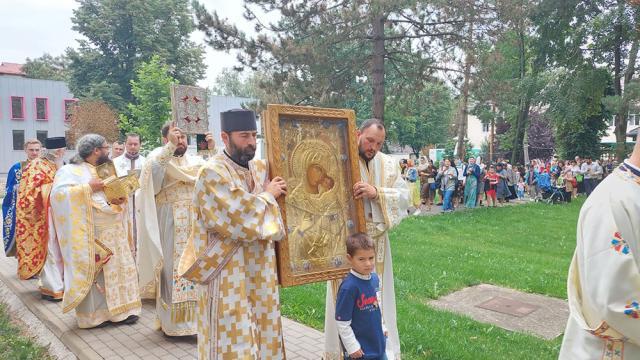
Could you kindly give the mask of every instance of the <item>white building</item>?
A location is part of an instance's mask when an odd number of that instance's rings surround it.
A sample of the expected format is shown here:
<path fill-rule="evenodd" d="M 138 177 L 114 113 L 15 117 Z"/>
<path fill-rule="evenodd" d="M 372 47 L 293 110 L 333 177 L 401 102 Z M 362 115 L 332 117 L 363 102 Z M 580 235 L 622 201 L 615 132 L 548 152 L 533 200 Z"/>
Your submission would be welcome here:
<path fill-rule="evenodd" d="M 470 114 L 468 115 L 467 134 L 467 138 L 471 144 L 473 149 L 478 149 L 479 152 L 484 142 L 488 143 L 490 136 L 490 124 L 483 124 L 478 117 Z"/>
<path fill-rule="evenodd" d="M 472 114 L 468 114 L 467 133 L 466 138 L 470 143 L 472 149 L 466 149 L 468 154 L 472 153 L 476 154 L 480 154 L 483 143 L 489 142 L 490 132 L 490 125 L 482 123 L 479 118 Z M 444 158 L 445 148 L 435 148 L 429 150 L 429 158 L 434 161 L 440 161 Z M 457 139 L 456 135 L 453 140 Z"/>
<path fill-rule="evenodd" d="M 0 66 L 0 177 L 4 178 L 11 166 L 17 162 L 25 160 L 24 143 L 27 139 L 38 138 L 43 144 L 46 137 L 65 136 L 66 122 L 69 107 L 77 101 L 70 92 L 65 82 L 59 81 L 34 79 L 26 78 L 19 64 L 3 63 Z"/>

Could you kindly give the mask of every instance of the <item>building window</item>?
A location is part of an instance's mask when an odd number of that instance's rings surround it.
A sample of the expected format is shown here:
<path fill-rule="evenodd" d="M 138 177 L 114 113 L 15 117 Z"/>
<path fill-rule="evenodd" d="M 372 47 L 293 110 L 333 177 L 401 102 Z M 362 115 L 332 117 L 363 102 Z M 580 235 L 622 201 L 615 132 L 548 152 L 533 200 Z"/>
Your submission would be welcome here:
<path fill-rule="evenodd" d="M 24 97 L 12 96 L 11 97 L 11 118 L 13 119 L 24 120 L 25 116 L 25 112 Z"/>
<path fill-rule="evenodd" d="M 25 135 L 24 130 L 13 130 L 13 150 L 24 150 Z"/>
<path fill-rule="evenodd" d="M 48 98 L 42 98 L 36 97 L 35 100 L 36 120 L 48 120 Z"/>
<path fill-rule="evenodd" d="M 490 124 L 488 123 L 483 123 L 482 126 L 482 130 L 484 133 L 488 133 L 490 130 Z"/>
<path fill-rule="evenodd" d="M 64 116 L 65 122 L 70 122 L 73 109 L 75 106 L 77 102 L 77 100 L 73 99 L 65 99 L 64 102 Z"/>
<path fill-rule="evenodd" d="M 635 126 L 640 124 L 640 114 L 629 114 L 627 121 L 628 121 L 628 126 Z"/>
<path fill-rule="evenodd" d="M 39 141 L 44 145 L 48 136 L 48 131 L 44 130 L 40 130 L 36 131 L 36 136 Z"/>

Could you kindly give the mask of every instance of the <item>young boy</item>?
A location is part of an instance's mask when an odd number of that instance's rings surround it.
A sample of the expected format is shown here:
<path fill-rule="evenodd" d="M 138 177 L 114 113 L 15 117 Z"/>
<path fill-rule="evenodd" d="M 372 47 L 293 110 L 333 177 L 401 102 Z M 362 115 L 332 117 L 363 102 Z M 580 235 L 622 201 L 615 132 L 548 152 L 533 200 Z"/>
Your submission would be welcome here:
<path fill-rule="evenodd" d="M 343 345 L 346 350 L 345 359 L 375 359 L 382 360 L 386 359 L 385 352 L 386 330 L 383 323 L 379 300 L 379 277 L 373 272 L 375 268 L 375 250 L 373 240 L 365 233 L 356 233 L 347 238 L 347 258 L 351 265 L 351 270 L 340 286 L 337 297 L 336 306 L 336 320 L 339 334 Z"/>

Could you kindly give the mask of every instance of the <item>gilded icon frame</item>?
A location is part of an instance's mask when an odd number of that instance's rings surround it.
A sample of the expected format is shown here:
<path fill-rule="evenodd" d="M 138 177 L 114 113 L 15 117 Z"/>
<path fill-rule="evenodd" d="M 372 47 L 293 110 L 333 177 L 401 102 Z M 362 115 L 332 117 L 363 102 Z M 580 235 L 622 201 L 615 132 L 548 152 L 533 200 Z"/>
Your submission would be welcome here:
<path fill-rule="evenodd" d="M 266 138 L 266 147 L 270 178 L 283 177 L 287 183 L 287 195 L 278 199 L 286 232 L 285 238 L 276 243 L 279 285 L 286 287 L 341 278 L 350 270 L 346 257 L 346 238 L 349 234 L 366 231 L 363 202 L 353 198 L 353 185 L 360 180 L 355 114 L 353 110 L 269 104 L 262 115 Z"/>

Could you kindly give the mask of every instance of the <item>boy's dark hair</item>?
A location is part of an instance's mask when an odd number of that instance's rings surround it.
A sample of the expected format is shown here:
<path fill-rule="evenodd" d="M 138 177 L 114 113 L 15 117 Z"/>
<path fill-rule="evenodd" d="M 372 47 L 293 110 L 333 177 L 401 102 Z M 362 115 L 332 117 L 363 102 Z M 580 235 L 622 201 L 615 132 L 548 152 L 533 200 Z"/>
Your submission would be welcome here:
<path fill-rule="evenodd" d="M 372 239 L 365 233 L 358 232 L 351 235 L 346 239 L 347 252 L 350 256 L 354 256 L 355 252 L 358 250 L 366 250 L 375 249 L 374 243 Z"/>

